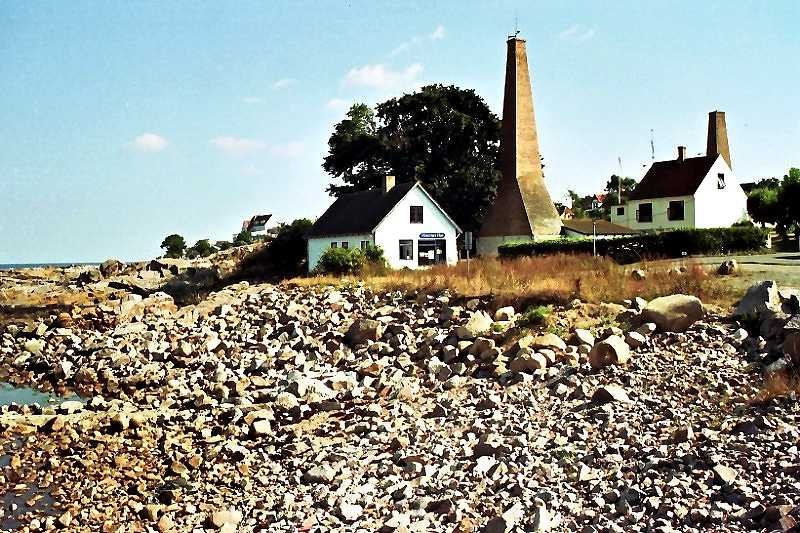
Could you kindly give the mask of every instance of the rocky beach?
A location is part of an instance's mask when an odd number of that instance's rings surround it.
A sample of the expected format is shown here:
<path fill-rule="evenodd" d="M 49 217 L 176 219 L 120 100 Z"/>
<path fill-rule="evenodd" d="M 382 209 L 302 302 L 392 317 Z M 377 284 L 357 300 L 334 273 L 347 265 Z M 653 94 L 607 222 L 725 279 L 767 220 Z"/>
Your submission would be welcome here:
<path fill-rule="evenodd" d="M 798 293 L 765 282 L 752 288 L 733 313 L 682 295 L 599 304 L 576 301 L 555 310 L 555 328 L 520 327 L 518 309 L 495 306 L 492 299 L 413 291 L 377 292 L 358 282 L 334 287 L 239 282 L 217 290 L 195 303 L 179 306 L 167 292 L 134 293 L 116 270 L 67 281 L 68 293 L 85 296 L 86 304 L 22 322 L 8 319 L 0 328 L 0 381 L 80 396 L 47 405 L 3 405 L 0 411 L 2 512 L 0 526 L 8 530 L 129 531 L 702 531 L 788 530 L 794 526 L 800 501 L 800 414 L 795 393 L 764 394 L 769 376 L 788 375 L 799 354 Z"/>

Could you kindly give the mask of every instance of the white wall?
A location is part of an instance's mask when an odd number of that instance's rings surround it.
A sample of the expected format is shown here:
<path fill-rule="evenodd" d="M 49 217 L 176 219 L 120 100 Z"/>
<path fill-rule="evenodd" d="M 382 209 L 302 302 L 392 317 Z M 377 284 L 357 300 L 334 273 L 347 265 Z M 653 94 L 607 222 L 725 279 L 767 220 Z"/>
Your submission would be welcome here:
<path fill-rule="evenodd" d="M 747 196 L 740 185 L 740 181 L 730 169 L 724 159 L 720 156 L 710 170 L 707 177 L 700 186 L 695 194 L 696 213 L 695 217 L 696 227 L 700 228 L 723 227 L 729 227 L 734 223 L 747 217 Z M 725 188 L 721 189 L 717 187 L 717 173 L 725 173 Z"/>
<path fill-rule="evenodd" d="M 456 228 L 447 218 L 444 214 L 419 187 L 414 187 L 409 192 L 393 209 L 379 225 L 375 230 L 375 244 L 383 249 L 388 263 L 392 268 L 418 268 L 418 251 L 417 246 L 421 233 L 444 233 L 446 242 L 446 259 L 448 264 L 455 264 L 458 260 L 458 251 L 456 245 Z M 413 260 L 401 260 L 399 254 L 399 240 L 413 240 Z M 412 205 L 423 205 L 423 224 L 410 224 L 410 209 Z"/>
<path fill-rule="evenodd" d="M 349 249 L 360 248 L 362 240 L 368 241 L 373 244 L 373 236 L 370 234 L 359 234 L 355 235 L 346 235 L 317 238 L 308 238 L 307 251 L 309 272 L 313 271 L 316 267 L 322 254 L 331 247 L 331 242 L 336 242 L 338 247 L 342 247 L 342 242 L 348 242 Z"/>

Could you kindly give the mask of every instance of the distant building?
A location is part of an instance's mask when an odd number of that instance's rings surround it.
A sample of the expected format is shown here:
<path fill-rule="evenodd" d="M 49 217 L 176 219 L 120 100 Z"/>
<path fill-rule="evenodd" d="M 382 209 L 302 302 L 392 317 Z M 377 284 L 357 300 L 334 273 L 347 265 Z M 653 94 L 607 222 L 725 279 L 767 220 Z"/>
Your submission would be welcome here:
<path fill-rule="evenodd" d="M 459 260 L 456 239 L 461 232 L 458 226 L 418 182 L 396 184 L 393 176 L 385 176 L 382 188 L 356 192 L 340 196 L 315 223 L 308 235 L 308 266 L 310 271 L 316 267 L 324 251 L 330 248 L 365 248 L 371 244 L 382 248 L 390 268 L 416 268 L 441 263 L 454 264 Z"/>
<path fill-rule="evenodd" d="M 678 146 L 678 155 L 675 160 L 654 162 L 624 205 L 613 206 L 611 212 L 611 222 L 639 230 L 661 230 L 665 229 L 727 227 L 747 217 L 747 197 L 732 170 L 724 112 L 714 111 L 709 114 L 708 138 L 706 155 L 687 159 L 685 146 Z"/>
<path fill-rule="evenodd" d="M 565 220 L 569 220 L 574 218 L 574 213 L 571 207 L 565 206 L 563 206 L 560 211 L 559 215 L 562 221 Z"/>
<path fill-rule="evenodd" d="M 266 236 L 268 232 L 267 224 L 273 215 L 267 214 L 265 215 L 257 215 L 244 221 L 242 225 L 242 230 L 248 232 L 254 236 Z"/>

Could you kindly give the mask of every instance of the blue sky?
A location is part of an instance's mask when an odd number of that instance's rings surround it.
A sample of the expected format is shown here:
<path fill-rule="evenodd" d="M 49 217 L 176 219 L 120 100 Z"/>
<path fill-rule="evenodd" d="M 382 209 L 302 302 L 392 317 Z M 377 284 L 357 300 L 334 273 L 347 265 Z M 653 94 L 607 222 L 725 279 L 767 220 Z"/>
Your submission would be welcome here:
<path fill-rule="evenodd" d="M 399 1 L 139 2 L 77 0 L 44 2 L 5 1 L 0 4 L 0 263 L 150 258 L 158 254 L 162 237 L 177 231 L 189 240 L 230 238 L 249 214 L 272 213 L 280 221 L 319 216 L 331 200 L 324 191 L 328 179 L 320 168 L 330 130 L 353 101 L 375 103 L 428 83 L 450 83 L 476 90 L 499 115 L 501 107 L 506 35 L 513 31 L 515 14 L 528 47 L 541 148 L 546 164 L 546 179 L 554 199 L 562 200 L 568 188 L 588 193 L 601 189 L 608 176 L 619 171 L 619 155 L 626 175 L 639 176 L 650 155 L 650 128 L 654 130 L 657 160 L 674 157 L 676 145 L 687 144 L 689 155 L 704 151 L 707 113 L 717 108 L 726 111 L 734 170 L 742 179 L 783 174 L 789 166 L 800 166 L 800 1 L 643 2 Z"/>

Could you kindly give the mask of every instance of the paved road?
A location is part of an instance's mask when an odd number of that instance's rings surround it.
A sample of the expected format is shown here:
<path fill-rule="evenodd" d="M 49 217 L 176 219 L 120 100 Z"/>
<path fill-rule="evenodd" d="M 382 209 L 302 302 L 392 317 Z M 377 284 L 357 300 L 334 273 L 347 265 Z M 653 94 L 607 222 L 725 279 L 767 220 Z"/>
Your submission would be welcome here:
<path fill-rule="evenodd" d="M 714 256 L 689 257 L 687 260 L 707 264 L 716 264 L 721 263 L 723 259 L 734 258 L 739 264 L 756 265 L 774 265 L 793 266 L 800 267 L 800 251 L 796 252 L 780 253 L 773 254 L 755 255 Z"/>

